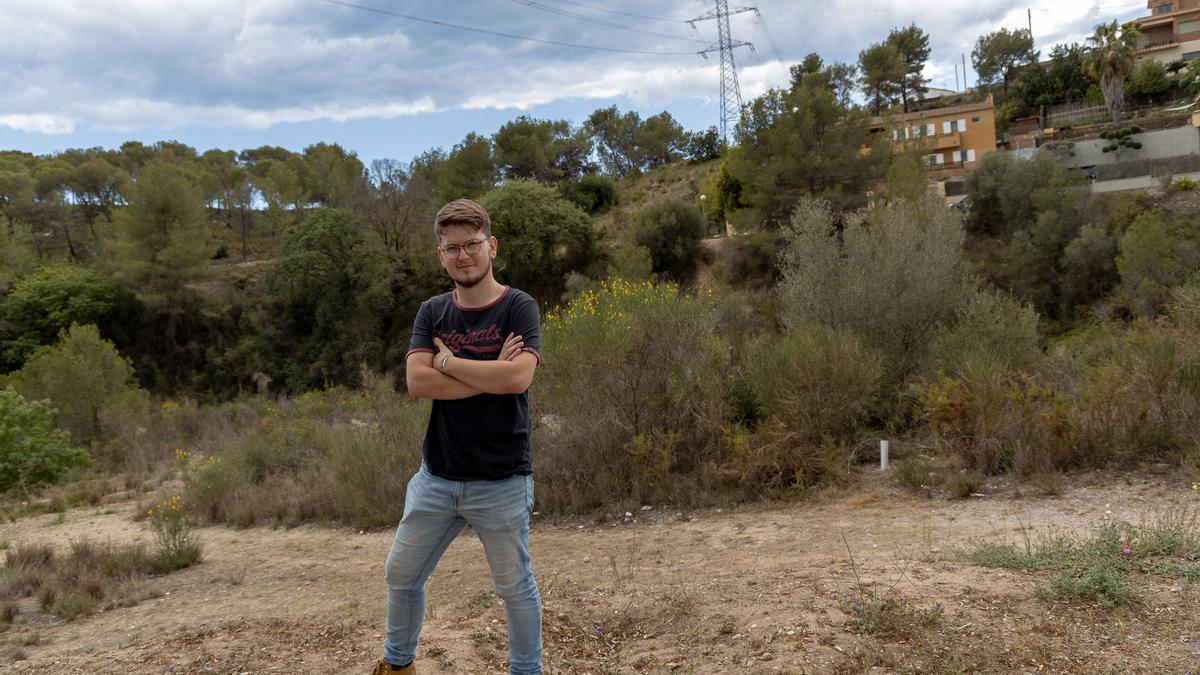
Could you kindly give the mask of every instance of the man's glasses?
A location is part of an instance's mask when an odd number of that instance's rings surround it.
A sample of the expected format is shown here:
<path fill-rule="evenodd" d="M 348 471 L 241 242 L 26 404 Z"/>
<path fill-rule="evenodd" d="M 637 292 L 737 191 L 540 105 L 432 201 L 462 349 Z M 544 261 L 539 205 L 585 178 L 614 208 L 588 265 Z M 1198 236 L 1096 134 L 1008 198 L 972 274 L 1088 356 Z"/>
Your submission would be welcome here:
<path fill-rule="evenodd" d="M 470 255 L 478 254 L 483 244 L 488 240 L 484 239 L 474 239 L 460 244 L 448 244 L 439 248 L 447 258 L 458 258 L 463 251 Z"/>

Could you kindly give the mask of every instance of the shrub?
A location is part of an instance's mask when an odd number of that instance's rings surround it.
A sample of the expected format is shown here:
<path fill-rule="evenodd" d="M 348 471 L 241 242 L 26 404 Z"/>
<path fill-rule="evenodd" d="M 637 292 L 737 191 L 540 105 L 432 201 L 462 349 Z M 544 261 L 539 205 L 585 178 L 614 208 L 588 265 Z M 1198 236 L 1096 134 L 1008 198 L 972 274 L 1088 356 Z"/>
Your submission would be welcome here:
<path fill-rule="evenodd" d="M 1120 276 L 1119 297 L 1136 316 L 1152 317 L 1159 313 L 1169 296 L 1169 288 L 1180 283 L 1200 268 L 1200 242 L 1191 223 L 1167 220 L 1159 211 L 1147 211 L 1137 217 L 1120 238 L 1116 265 Z"/>
<path fill-rule="evenodd" d="M 663 201 L 648 206 L 638 213 L 634 233 L 634 240 L 649 251 L 654 272 L 664 279 L 682 284 L 691 282 L 706 253 L 702 241 L 705 235 L 705 226 L 699 210 L 681 201 Z"/>
<path fill-rule="evenodd" d="M 562 297 L 567 273 L 574 271 L 594 278 L 600 276 L 604 268 L 605 260 L 598 233 L 587 214 L 562 197 L 555 190 L 527 180 L 512 180 L 487 193 L 480 201 L 491 217 L 494 234 L 500 242 L 496 262 L 497 278 L 530 293 L 544 305 L 551 305 Z"/>
<path fill-rule="evenodd" d="M 69 434 L 51 426 L 55 412 L 46 401 L 27 401 L 10 386 L 0 390 L 0 492 L 16 488 L 25 489 L 57 482 L 71 467 L 92 465 L 92 460 L 85 450 L 71 446 Z"/>
<path fill-rule="evenodd" d="M 565 182 L 559 187 L 559 191 L 563 197 L 587 213 L 592 215 L 605 213 L 618 203 L 618 194 L 615 181 L 611 178 L 594 174 L 587 174 L 575 181 Z"/>
<path fill-rule="evenodd" d="M 718 310 L 709 297 L 684 295 L 673 285 L 611 280 L 546 316 L 543 327 L 544 360 L 534 384 L 533 400 L 536 405 L 535 472 L 540 478 L 539 502 L 543 511 L 583 510 L 625 501 L 645 503 L 664 500 L 679 503 L 705 503 L 718 463 L 721 428 L 728 416 L 722 384 L 726 347 L 715 332 Z"/>
<path fill-rule="evenodd" d="M 1041 355 L 1038 332 L 1038 316 L 1030 306 L 1003 295 L 984 291 L 975 291 L 959 311 L 955 323 L 935 337 L 930 356 L 931 370 L 936 369 L 951 375 L 960 374 L 968 363 L 986 361 L 1014 371 L 1026 370 L 1035 364 Z"/>
<path fill-rule="evenodd" d="M 190 458 L 186 472 L 180 471 L 185 487 L 183 497 L 197 518 L 245 527 L 264 522 L 292 526 L 305 522 L 339 522 L 359 528 L 393 527 L 401 515 L 405 484 L 419 466 L 421 444 L 428 415 L 428 403 L 403 400 L 386 378 L 368 391 L 356 392 L 337 388 L 277 402 L 259 399 L 227 405 L 209 419 L 221 430 L 211 436 L 200 435 L 195 442 L 200 449 Z"/>
<path fill-rule="evenodd" d="M 69 264 L 47 265 L 18 281 L 0 306 L 0 316 L 15 335 L 3 349 L 3 361 L 12 368 L 19 368 L 38 347 L 52 344 L 60 333 L 74 324 L 95 324 L 108 318 L 117 306 L 122 290 L 120 282 L 100 272 Z"/>
<path fill-rule="evenodd" d="M 156 566 L 159 571 L 168 572 L 188 567 L 201 561 L 203 548 L 193 535 L 193 524 L 187 505 L 178 494 L 164 501 L 154 505 L 147 512 L 147 517 L 151 527 L 157 547 Z"/>
<path fill-rule="evenodd" d="M 724 281 L 734 286 L 761 289 L 774 287 L 780 276 L 777 253 L 781 249 L 782 239 L 777 231 L 764 231 L 723 239 L 718 260 L 718 270 Z"/>
<path fill-rule="evenodd" d="M 943 451 L 952 456 L 967 470 L 990 474 L 1012 471 L 1027 476 L 1053 469 L 1063 469 L 1081 463 L 1081 450 L 1076 430 L 1071 422 L 1069 399 L 1029 375 L 1015 373 L 990 360 L 972 360 L 965 363 L 958 377 L 939 376 L 935 381 L 915 388 L 924 416 Z"/>
<path fill-rule="evenodd" d="M 1200 183 L 1196 180 L 1188 176 L 1181 176 L 1173 181 L 1172 188 L 1177 191 L 1193 191 Z"/>
<path fill-rule="evenodd" d="M 839 234 L 835 231 L 835 218 L 828 202 L 805 197 L 792 216 L 781 258 L 783 277 L 778 286 L 783 324 L 789 328 L 812 322 L 857 333 L 885 355 L 885 368 L 900 377 L 914 369 L 939 322 L 949 319 L 965 297 L 968 288 L 962 256 L 964 234 L 959 216 L 933 196 L 917 202 L 902 200 L 874 210 L 848 215 Z"/>
<path fill-rule="evenodd" d="M 826 437 L 844 438 L 854 430 L 879 382 L 882 359 L 856 336 L 815 325 L 799 326 L 774 343 L 754 351 L 749 357 L 750 385 L 772 419 L 800 431 L 807 442 L 819 442 Z"/>
<path fill-rule="evenodd" d="M 752 352 L 747 365 L 747 383 L 767 417 L 754 437 L 730 444 L 742 487 L 759 494 L 781 489 L 801 489 L 822 479 L 839 477 L 851 458 L 846 448 L 852 443 L 857 424 L 861 422 L 880 379 L 881 358 L 856 336 L 815 325 L 798 327 L 774 343 Z"/>
<path fill-rule="evenodd" d="M 101 414 L 105 407 L 124 393 L 136 389 L 132 365 L 118 353 L 112 343 L 102 338 L 94 325 L 74 325 L 61 334 L 58 344 L 40 349 L 32 355 L 21 369 L 7 379 L 14 388 L 28 398 L 49 399 L 57 409 L 55 419 L 58 426 L 70 432 L 75 441 L 82 444 L 102 437 Z"/>
<path fill-rule="evenodd" d="M 1073 425 L 1078 428 L 1081 446 L 1090 457 L 1125 464 L 1149 460 L 1174 460 L 1192 441 L 1200 423 L 1200 372 L 1195 365 L 1200 357 L 1200 340 L 1192 331 L 1148 324 L 1135 327 L 1121 334 L 1089 363 L 1079 364 L 1073 383 Z"/>

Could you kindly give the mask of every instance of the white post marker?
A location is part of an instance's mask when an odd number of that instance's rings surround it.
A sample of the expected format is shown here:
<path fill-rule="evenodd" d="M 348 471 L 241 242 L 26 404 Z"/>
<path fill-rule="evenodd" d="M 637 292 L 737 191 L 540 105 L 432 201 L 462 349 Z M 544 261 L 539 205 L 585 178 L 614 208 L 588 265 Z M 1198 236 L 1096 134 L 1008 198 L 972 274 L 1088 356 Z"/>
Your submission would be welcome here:
<path fill-rule="evenodd" d="M 889 467 L 889 440 L 880 440 L 880 470 L 887 470 Z"/>

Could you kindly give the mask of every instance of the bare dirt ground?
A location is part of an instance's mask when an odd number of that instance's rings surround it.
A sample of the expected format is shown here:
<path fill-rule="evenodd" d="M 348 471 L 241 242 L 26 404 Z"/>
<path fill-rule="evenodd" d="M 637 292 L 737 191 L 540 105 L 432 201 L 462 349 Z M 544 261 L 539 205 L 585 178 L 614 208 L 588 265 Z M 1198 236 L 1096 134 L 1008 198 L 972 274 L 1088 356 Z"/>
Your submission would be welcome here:
<path fill-rule="evenodd" d="M 868 476 L 851 491 L 829 492 L 801 502 L 734 510 L 681 513 L 663 507 L 584 521 L 535 521 L 532 545 L 544 606 L 547 673 L 682 673 L 989 672 L 1200 673 L 1200 588 L 1177 578 L 1136 579 L 1143 603 L 1109 611 L 1090 601 L 1038 597 L 1039 574 L 976 567 L 953 561 L 952 549 L 980 538 L 1020 542 L 1024 531 L 1082 531 L 1106 516 L 1141 523 L 1169 510 L 1200 507 L 1200 497 L 1178 476 L 1165 473 L 1133 476 L 1077 474 L 1058 497 L 1032 497 L 1005 483 L 989 483 L 985 496 L 957 502 L 909 496 L 883 476 Z M 39 613 L 32 597 L 0 641 L 4 673 L 366 673 L 380 651 L 384 614 L 382 567 L 391 535 L 305 527 L 288 530 L 201 528 L 205 559 L 196 567 L 138 582 L 141 603 L 64 623 Z M 469 530 L 452 545 L 431 580 L 418 665 L 422 673 L 504 673 L 505 637 L 502 606 L 492 593 L 480 544 Z M 46 541 L 63 547 L 76 538 L 121 541 L 147 537 L 145 525 L 133 522 L 134 502 L 70 510 L 60 524 L 52 514 L 0 525 L 0 540 L 11 545 Z M 914 607 L 944 606 L 940 621 L 896 637 L 877 637 L 856 631 L 842 601 L 855 593 L 856 576 L 903 591 Z"/>

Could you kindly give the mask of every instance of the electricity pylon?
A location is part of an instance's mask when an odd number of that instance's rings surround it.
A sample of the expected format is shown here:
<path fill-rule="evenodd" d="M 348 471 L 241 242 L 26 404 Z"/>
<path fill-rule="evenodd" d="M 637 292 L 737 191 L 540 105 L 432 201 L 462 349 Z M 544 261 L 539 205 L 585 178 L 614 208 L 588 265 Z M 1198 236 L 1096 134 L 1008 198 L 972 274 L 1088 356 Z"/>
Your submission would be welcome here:
<path fill-rule="evenodd" d="M 729 21 L 731 15 L 753 11 L 761 19 L 761 14 L 756 7 L 736 7 L 729 9 L 728 0 L 715 0 L 716 8 L 687 22 L 695 30 L 695 22 L 716 19 L 718 27 L 718 42 L 699 52 L 707 62 L 709 53 L 719 50 L 721 62 L 721 108 L 720 131 L 722 139 L 728 144 L 728 136 L 739 120 L 742 104 L 733 50 L 744 45 L 755 51 L 753 43 L 732 39 Z"/>

